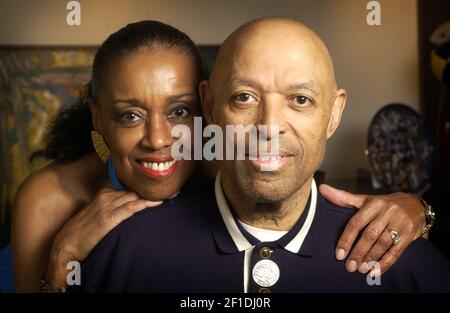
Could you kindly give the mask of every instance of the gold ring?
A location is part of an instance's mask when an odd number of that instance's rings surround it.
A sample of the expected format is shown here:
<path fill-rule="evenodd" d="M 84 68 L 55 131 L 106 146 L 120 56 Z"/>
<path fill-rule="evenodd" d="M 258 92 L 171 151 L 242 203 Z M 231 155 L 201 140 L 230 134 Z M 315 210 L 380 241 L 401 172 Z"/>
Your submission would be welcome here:
<path fill-rule="evenodd" d="M 400 233 L 390 228 L 386 227 L 385 230 L 388 232 L 392 239 L 394 245 L 395 245 L 400 241 L 401 237 Z"/>

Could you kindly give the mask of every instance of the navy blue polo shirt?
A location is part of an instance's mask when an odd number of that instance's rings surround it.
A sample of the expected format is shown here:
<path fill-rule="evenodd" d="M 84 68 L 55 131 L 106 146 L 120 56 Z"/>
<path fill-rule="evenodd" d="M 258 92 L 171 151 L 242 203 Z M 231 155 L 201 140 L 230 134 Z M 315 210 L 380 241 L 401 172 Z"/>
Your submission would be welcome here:
<path fill-rule="evenodd" d="M 334 250 L 339 237 L 354 210 L 338 207 L 328 202 L 319 194 L 313 180 L 308 203 L 292 230 L 275 242 L 261 242 L 248 233 L 237 221 L 224 198 L 219 175 L 215 182 L 205 186 L 189 182 L 175 198 L 166 201 L 158 207 L 143 210 L 120 224 L 101 240 L 82 265 L 81 285 L 72 290 L 80 292 L 288 292 L 450 292 L 450 264 L 430 242 L 420 238 L 411 244 L 392 268 L 377 281 L 369 279 L 364 274 L 347 272 L 343 261 L 336 261 Z M 277 278 L 275 283 L 264 281 L 264 273 L 255 276 L 255 269 L 268 260 L 276 264 Z"/>

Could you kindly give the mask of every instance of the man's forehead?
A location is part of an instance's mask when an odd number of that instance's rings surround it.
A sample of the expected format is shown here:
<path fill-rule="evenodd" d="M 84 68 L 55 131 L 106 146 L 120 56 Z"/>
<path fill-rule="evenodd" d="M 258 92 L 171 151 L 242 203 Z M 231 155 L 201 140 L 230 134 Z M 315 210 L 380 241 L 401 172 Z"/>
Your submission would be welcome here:
<path fill-rule="evenodd" d="M 250 71 L 256 73 L 269 73 L 271 72 L 284 75 L 289 75 L 293 73 L 296 75 L 312 71 L 323 71 L 327 70 L 327 64 L 318 54 L 313 51 L 304 50 L 299 46 L 290 46 L 268 47 L 254 50 L 254 46 L 246 46 L 236 47 L 240 51 L 235 53 L 231 58 L 221 63 L 222 69 L 226 66 L 231 73 L 243 71 Z"/>
<path fill-rule="evenodd" d="M 254 89 L 266 89 L 274 87 L 281 87 L 282 89 L 287 91 L 292 90 L 292 91 L 299 90 L 308 90 L 316 94 L 320 94 L 322 90 L 320 82 L 315 79 L 309 79 L 309 77 L 296 76 L 296 75 L 280 77 L 282 79 L 275 79 L 269 82 L 266 76 L 256 75 L 256 76 L 243 73 L 240 75 L 234 72 L 225 83 L 229 87 L 234 87 L 243 86 L 250 87 Z"/>
<path fill-rule="evenodd" d="M 329 76 L 329 72 L 326 66 L 319 64 L 321 62 L 314 59 L 314 55 L 306 55 L 294 50 L 286 51 L 281 54 L 271 54 L 269 50 L 254 55 L 242 53 L 236 55 L 228 65 L 227 74 L 224 73 L 222 82 L 231 86 L 243 85 L 257 88 L 261 88 L 265 86 L 282 86 L 283 89 L 310 89 L 317 92 L 320 87 Z"/>
<path fill-rule="evenodd" d="M 333 65 L 326 46 L 314 32 L 302 24 L 295 21 L 282 19 L 264 19 L 255 21 L 243 26 L 232 34 L 224 43 L 219 53 L 212 77 L 219 76 L 228 81 L 233 80 L 233 76 L 243 71 L 249 74 L 270 76 L 297 75 L 302 82 L 313 80 L 327 79 L 330 75 L 334 77 Z"/>

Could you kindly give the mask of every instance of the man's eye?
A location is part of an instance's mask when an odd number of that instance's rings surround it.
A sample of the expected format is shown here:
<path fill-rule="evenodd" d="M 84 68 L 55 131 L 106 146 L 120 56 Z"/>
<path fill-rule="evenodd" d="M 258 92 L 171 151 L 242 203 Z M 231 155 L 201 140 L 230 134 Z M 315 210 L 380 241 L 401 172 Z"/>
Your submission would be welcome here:
<path fill-rule="evenodd" d="M 138 114 L 135 112 L 130 111 L 126 112 L 125 111 L 122 115 L 121 113 L 121 120 L 126 121 L 124 122 L 133 123 L 139 121 L 142 117 Z"/>
<path fill-rule="evenodd" d="M 186 118 L 190 113 L 187 109 L 183 108 L 177 108 L 173 110 L 169 115 L 170 118 L 181 119 Z"/>
<path fill-rule="evenodd" d="M 303 107 L 310 105 L 312 102 L 308 97 L 304 96 L 295 96 L 291 101 L 296 105 Z"/>
<path fill-rule="evenodd" d="M 240 93 L 232 97 L 233 101 L 240 103 L 244 103 L 247 104 L 253 101 L 256 101 L 255 97 L 248 93 Z"/>

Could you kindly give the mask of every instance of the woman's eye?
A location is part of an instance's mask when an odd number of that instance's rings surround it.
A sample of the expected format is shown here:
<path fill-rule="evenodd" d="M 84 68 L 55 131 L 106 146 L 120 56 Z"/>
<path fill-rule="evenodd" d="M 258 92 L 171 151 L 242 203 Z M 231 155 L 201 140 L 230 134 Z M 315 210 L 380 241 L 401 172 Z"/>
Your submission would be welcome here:
<path fill-rule="evenodd" d="M 302 107 L 310 105 L 312 102 L 308 97 L 304 96 L 297 96 L 295 97 L 294 97 L 292 101 L 293 101 L 295 105 L 302 106 Z"/>
<path fill-rule="evenodd" d="M 134 112 L 125 112 L 121 115 L 121 119 L 126 122 L 131 123 L 133 123 L 139 121 L 141 118 L 141 116 Z"/>
<path fill-rule="evenodd" d="M 243 103 L 247 104 L 253 101 L 256 101 L 255 97 L 248 93 L 240 93 L 238 94 L 233 96 L 232 100 L 239 103 Z"/>
<path fill-rule="evenodd" d="M 183 108 L 176 108 L 170 113 L 169 117 L 177 119 L 182 119 L 187 117 L 190 113 L 187 109 Z"/>

